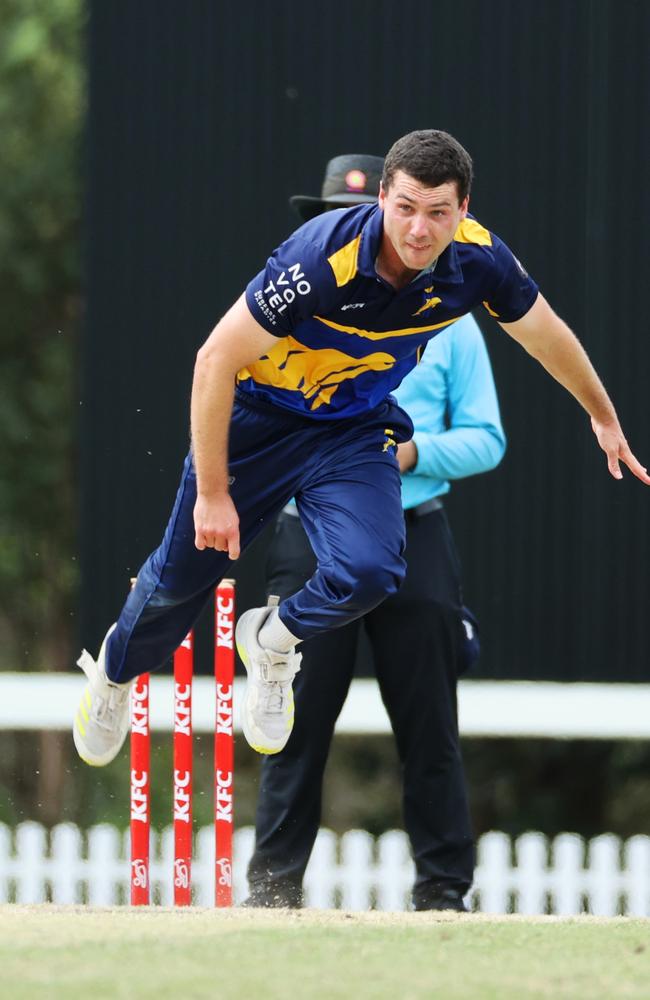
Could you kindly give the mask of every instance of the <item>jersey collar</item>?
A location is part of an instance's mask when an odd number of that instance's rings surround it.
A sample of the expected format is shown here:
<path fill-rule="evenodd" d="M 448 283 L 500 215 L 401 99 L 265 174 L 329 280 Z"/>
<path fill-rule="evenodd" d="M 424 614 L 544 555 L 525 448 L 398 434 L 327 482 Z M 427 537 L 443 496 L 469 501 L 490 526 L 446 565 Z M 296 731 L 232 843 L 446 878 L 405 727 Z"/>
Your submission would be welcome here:
<path fill-rule="evenodd" d="M 379 249 L 383 232 L 383 212 L 377 205 L 372 211 L 362 230 L 357 264 L 359 272 L 367 277 L 377 277 L 375 262 Z M 457 252 L 455 241 L 451 243 L 434 263 L 436 283 L 443 282 L 450 284 L 463 284 L 463 275 Z M 432 268 L 423 272 L 415 278 L 411 284 L 430 281 Z"/>

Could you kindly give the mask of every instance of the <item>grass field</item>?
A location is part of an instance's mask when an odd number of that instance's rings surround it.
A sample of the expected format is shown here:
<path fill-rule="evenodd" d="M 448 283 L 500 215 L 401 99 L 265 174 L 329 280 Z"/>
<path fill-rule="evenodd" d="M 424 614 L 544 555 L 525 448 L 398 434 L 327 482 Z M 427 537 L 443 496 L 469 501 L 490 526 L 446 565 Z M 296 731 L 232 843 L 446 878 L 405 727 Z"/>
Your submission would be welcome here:
<path fill-rule="evenodd" d="M 360 1000 L 419 1000 L 423 998 L 507 1000 L 558 997 L 576 1000 L 604 1000 L 650 997 L 650 921 L 629 919 L 487 917 L 479 915 L 431 914 L 349 914 L 336 911 L 181 911 L 9 905 L 0 907 L 0 978 L 3 996 L 14 998 L 158 998 L 215 998 L 219 1000 L 311 1000 L 317 998 Z"/>

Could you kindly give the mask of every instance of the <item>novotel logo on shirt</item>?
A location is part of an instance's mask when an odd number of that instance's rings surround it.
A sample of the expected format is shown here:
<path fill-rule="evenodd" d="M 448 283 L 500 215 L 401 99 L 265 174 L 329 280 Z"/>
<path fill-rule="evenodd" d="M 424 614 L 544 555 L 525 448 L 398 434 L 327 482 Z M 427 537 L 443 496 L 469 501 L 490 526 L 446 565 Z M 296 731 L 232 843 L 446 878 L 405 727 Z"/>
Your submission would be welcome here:
<path fill-rule="evenodd" d="M 275 282 L 270 281 L 264 289 L 264 293 L 268 298 L 268 305 L 274 309 L 281 315 L 295 299 L 297 295 L 307 295 L 311 290 L 311 285 L 306 279 L 300 263 L 296 263 L 281 273 Z"/>

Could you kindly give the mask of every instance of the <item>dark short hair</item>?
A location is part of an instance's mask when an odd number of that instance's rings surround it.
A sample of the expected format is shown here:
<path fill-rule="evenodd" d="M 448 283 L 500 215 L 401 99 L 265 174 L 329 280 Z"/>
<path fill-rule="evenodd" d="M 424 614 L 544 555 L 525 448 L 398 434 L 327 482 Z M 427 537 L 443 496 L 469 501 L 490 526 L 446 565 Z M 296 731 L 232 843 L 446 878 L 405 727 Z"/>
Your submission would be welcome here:
<path fill-rule="evenodd" d="M 463 201 L 470 191 L 473 175 L 472 159 L 462 145 L 451 135 L 441 130 L 415 130 L 397 140 L 386 155 L 382 178 L 383 189 L 387 191 L 397 171 L 401 170 L 427 187 L 436 187 L 448 182 L 456 182 L 459 202 Z"/>

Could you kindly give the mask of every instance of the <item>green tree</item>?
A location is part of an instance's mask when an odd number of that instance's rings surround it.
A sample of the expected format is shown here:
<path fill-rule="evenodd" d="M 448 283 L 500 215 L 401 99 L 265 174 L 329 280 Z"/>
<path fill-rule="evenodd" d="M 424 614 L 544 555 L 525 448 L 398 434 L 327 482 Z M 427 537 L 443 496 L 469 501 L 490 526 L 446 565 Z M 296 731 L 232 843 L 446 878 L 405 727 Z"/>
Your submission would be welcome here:
<path fill-rule="evenodd" d="M 75 394 L 77 342 L 80 308 L 80 155 L 84 106 L 83 27 L 84 8 L 81 0 L 0 0 L 0 133 L 3 147 L 0 162 L 0 343 L 2 355 L 0 387 L 0 670 L 37 670 L 70 668 L 76 571 Z M 45 736 L 41 781 L 59 780 L 62 769 L 56 740 Z"/>

